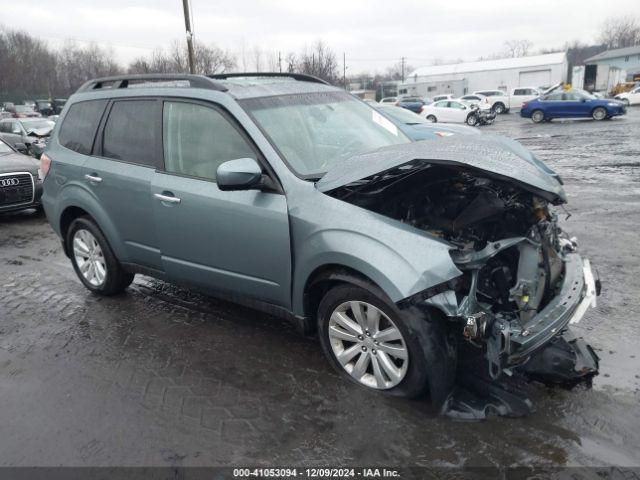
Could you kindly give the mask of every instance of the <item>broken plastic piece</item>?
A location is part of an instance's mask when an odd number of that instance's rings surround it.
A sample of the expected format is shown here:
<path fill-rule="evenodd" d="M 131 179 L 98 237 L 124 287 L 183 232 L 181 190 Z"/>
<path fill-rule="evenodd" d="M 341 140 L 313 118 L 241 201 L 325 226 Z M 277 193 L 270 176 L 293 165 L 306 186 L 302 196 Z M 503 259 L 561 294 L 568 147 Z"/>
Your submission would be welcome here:
<path fill-rule="evenodd" d="M 531 378 L 550 384 L 558 384 L 571 387 L 581 382 L 589 383 L 599 370 L 599 358 L 592 348 L 581 338 L 577 337 L 571 332 L 567 330 L 561 335 L 556 337 L 543 348 L 531 356 L 530 360 L 518 369 Z"/>

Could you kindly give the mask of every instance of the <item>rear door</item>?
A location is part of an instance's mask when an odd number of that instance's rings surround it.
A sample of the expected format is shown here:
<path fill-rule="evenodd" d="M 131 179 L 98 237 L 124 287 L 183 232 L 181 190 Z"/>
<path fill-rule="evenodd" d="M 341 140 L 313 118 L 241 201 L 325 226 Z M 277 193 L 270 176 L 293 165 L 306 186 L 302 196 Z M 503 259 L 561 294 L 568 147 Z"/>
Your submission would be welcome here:
<path fill-rule="evenodd" d="M 130 98 L 111 101 L 98 133 L 97 146 L 95 155 L 87 158 L 83 166 L 84 178 L 88 188 L 93 192 L 108 215 L 125 247 L 126 258 L 120 258 L 121 261 L 134 263 L 156 270 L 161 270 L 160 252 L 157 240 L 151 195 L 151 182 L 161 158 L 161 101 L 153 98 Z"/>
<path fill-rule="evenodd" d="M 553 93 L 546 96 L 541 100 L 541 104 L 544 106 L 545 116 L 552 118 L 560 118 L 565 116 L 566 106 L 563 101 L 563 93 L 557 92 L 558 93 Z"/>
<path fill-rule="evenodd" d="M 152 190 L 157 231 L 161 250 L 163 267 L 170 279 L 214 290 L 251 297 L 285 307 L 290 307 L 291 252 L 287 204 L 285 195 L 281 192 L 253 190 L 239 191 L 221 191 L 216 184 L 216 172 L 219 165 L 228 160 L 251 157 L 261 162 L 266 173 L 270 169 L 241 127 L 220 107 L 209 103 L 166 99 L 163 108 L 164 170 L 155 174 Z"/>

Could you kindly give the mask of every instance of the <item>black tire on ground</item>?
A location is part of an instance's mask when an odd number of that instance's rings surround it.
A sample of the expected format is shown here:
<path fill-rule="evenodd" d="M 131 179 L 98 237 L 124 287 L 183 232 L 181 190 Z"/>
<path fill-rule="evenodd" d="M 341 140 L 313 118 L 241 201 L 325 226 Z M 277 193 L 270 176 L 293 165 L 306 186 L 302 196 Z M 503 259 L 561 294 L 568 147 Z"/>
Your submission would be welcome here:
<path fill-rule="evenodd" d="M 425 118 L 429 121 L 435 123 L 437 122 L 437 118 L 433 115 L 429 115 Z"/>
<path fill-rule="evenodd" d="M 86 288 L 97 294 L 105 296 L 110 296 L 121 292 L 127 288 L 132 282 L 134 278 L 134 274 L 124 270 L 120 263 L 117 259 L 105 237 L 95 222 L 89 216 L 84 216 L 73 220 L 67 232 L 66 239 L 66 246 L 74 269 L 78 277 Z M 102 284 L 98 286 L 93 285 L 86 280 L 80 271 L 73 252 L 73 239 L 76 232 L 82 229 L 87 230 L 91 233 L 98 243 L 102 251 L 106 267 L 106 275 Z"/>
<path fill-rule="evenodd" d="M 446 322 L 443 318 L 432 318 L 423 311 L 416 308 L 401 310 L 378 288 L 372 285 L 370 290 L 349 284 L 341 284 L 328 291 L 320 303 L 317 314 L 318 330 L 323 351 L 334 369 L 344 378 L 368 390 L 394 396 L 413 398 L 420 396 L 429 391 L 432 401 L 437 408 L 441 408 L 449 396 L 454 384 L 457 357 L 456 344 L 448 330 Z M 408 353 L 409 362 L 404 378 L 395 386 L 386 390 L 365 386 L 345 371 L 333 352 L 329 335 L 329 326 L 331 315 L 338 306 L 349 301 L 365 302 L 381 310 L 395 324 L 402 334 Z"/>
<path fill-rule="evenodd" d="M 497 114 L 501 114 L 506 112 L 506 109 L 504 104 L 500 102 L 496 102 L 493 106 L 492 108 L 495 113 Z"/>
<path fill-rule="evenodd" d="M 478 123 L 478 116 L 472 113 L 468 115 L 466 121 L 467 125 L 472 126 L 476 126 Z"/>
<path fill-rule="evenodd" d="M 629 107 L 630 106 L 630 102 L 629 99 L 625 98 L 622 100 L 626 107 Z"/>
<path fill-rule="evenodd" d="M 592 112 L 592 117 L 594 120 L 599 121 L 606 119 L 607 115 L 607 112 L 605 108 L 601 107 L 596 107 Z"/>
<path fill-rule="evenodd" d="M 545 115 L 543 111 L 541 110 L 534 110 L 532 113 L 531 117 L 533 122 L 536 123 L 540 123 L 544 121 L 545 119 Z"/>

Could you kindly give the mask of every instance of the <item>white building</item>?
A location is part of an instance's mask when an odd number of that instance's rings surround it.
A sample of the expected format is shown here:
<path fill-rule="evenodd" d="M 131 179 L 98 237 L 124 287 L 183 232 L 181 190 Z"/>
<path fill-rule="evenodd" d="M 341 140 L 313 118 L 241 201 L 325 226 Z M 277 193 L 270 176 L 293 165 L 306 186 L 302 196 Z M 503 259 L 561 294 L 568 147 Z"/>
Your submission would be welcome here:
<path fill-rule="evenodd" d="M 457 96 L 480 90 L 499 89 L 510 92 L 514 88 L 522 86 L 531 86 L 536 87 L 549 86 L 566 81 L 568 66 L 565 52 L 524 57 L 461 63 L 456 64 L 421 67 L 414 71 L 400 87 L 400 94 L 417 95 L 425 97 L 431 97 L 437 94 L 451 93 Z"/>

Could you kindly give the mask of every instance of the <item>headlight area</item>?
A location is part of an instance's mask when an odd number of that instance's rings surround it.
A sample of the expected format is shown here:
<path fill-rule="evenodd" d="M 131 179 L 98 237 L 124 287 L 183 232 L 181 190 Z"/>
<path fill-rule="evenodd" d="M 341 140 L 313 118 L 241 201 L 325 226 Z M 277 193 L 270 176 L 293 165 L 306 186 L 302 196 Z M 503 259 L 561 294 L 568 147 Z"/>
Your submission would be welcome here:
<path fill-rule="evenodd" d="M 504 374 L 511 375 L 513 370 L 521 367 L 534 376 L 536 371 L 526 367 L 533 357 L 566 332 L 569 324 L 578 322 L 589 307 L 595 306 L 595 298 L 599 291 L 599 283 L 593 273 L 588 260 L 583 260 L 577 252 L 575 242 L 561 236 L 554 221 L 543 221 L 529 229 L 527 236 L 507 238 L 490 242 L 481 250 L 452 250 L 452 259 L 463 273 L 461 277 L 430 290 L 422 299 L 422 305 L 440 310 L 452 321 L 458 323 L 460 336 L 465 341 L 482 350 L 490 379 L 496 380 Z M 574 352 L 574 366 L 578 365 L 574 376 L 570 375 L 570 368 L 557 378 L 575 378 L 596 375 L 598 367 L 596 354 L 582 358 Z M 550 377 L 551 365 L 544 365 L 545 376 Z M 538 371 L 545 362 L 535 361 Z M 581 344 L 578 350 L 585 350 Z"/>

